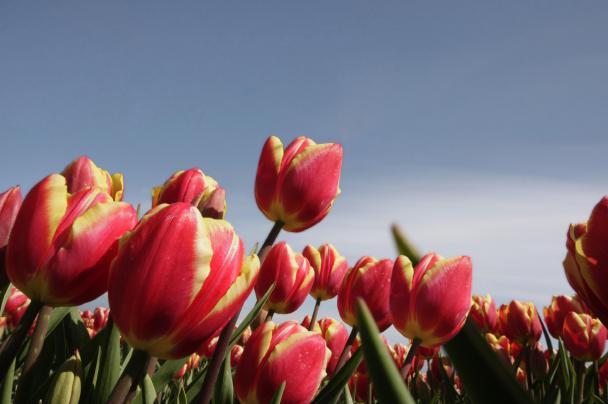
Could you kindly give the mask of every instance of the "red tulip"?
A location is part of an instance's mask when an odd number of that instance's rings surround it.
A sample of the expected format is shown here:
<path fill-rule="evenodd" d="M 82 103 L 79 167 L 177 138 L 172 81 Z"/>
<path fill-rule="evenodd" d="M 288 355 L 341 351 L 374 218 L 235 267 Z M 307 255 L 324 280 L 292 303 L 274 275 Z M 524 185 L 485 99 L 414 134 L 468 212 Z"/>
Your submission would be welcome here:
<path fill-rule="evenodd" d="M 325 371 L 331 352 L 327 349 L 324 339 L 317 333 L 309 331 L 302 327 L 295 321 L 290 321 L 277 326 L 271 321 L 263 324 L 255 330 L 245 347 L 235 374 L 235 390 L 241 404 L 270 402 L 275 393 L 284 381 L 285 387 L 281 402 L 293 404 L 303 403 L 310 403 L 317 391 L 321 382 L 325 376 Z"/>
<path fill-rule="evenodd" d="M 311 288 L 314 281 L 314 273 L 308 261 L 302 254 L 293 252 L 290 246 L 283 241 L 271 247 L 262 264 L 259 278 L 255 286 L 255 292 L 258 299 L 262 297 L 274 282 L 275 288 L 271 294 L 265 305 L 266 309 L 283 314 L 291 313 L 298 309 L 303 303 Z"/>
<path fill-rule="evenodd" d="M 594 318 L 587 314 L 580 314 L 571 312 L 566 315 L 563 325 L 563 340 L 565 346 L 574 358 L 583 361 L 594 361 L 599 359 L 603 353 L 608 332 L 599 320 Z"/>
<path fill-rule="evenodd" d="M 113 319 L 127 342 L 135 348 L 162 359 L 179 358 L 195 352 L 205 341 L 215 336 L 238 311 L 251 291 L 259 270 L 259 261 L 257 256 L 244 257 L 243 244 L 229 223 L 222 220 L 203 218 L 196 208 L 186 203 L 162 204 L 147 213 L 136 227 L 122 239 L 118 254 L 112 265 L 108 296 Z"/>
<path fill-rule="evenodd" d="M 440 345 L 450 340 L 463 326 L 469 311 L 471 304 L 472 267 L 470 258 L 464 256 L 446 259 L 436 254 L 432 253 L 424 256 L 414 269 L 409 259 L 402 255 L 396 260 L 392 275 L 390 297 L 390 301 L 393 324 L 403 335 L 410 339 L 419 339 L 422 346 L 431 347 Z"/>
<path fill-rule="evenodd" d="M 395 365 L 399 370 L 403 367 L 408 353 L 411 348 L 411 345 L 406 345 L 399 343 L 395 343 L 391 351 Z M 408 372 L 408 376 L 412 376 L 423 368 L 424 364 L 424 357 L 419 354 L 419 351 L 417 351 L 411 363 L 410 368 Z"/>
<path fill-rule="evenodd" d="M 165 203 L 185 202 L 198 207 L 204 217 L 209 217 L 219 219 L 224 217 L 226 210 L 225 192 L 213 178 L 204 174 L 199 168 L 192 168 L 188 170 L 175 172 L 163 185 L 153 189 L 152 207 Z"/>
<path fill-rule="evenodd" d="M 497 317 L 495 303 L 490 295 L 483 296 L 477 295 L 472 296 L 472 304 L 469 316 L 482 332 L 495 332 L 496 330 Z"/>
<path fill-rule="evenodd" d="M 304 257 L 308 259 L 315 273 L 315 280 L 310 293 L 313 298 L 321 300 L 327 300 L 337 296 L 348 268 L 348 264 L 345 258 L 339 254 L 336 248 L 329 244 L 324 244 L 317 249 L 310 245 L 306 246 L 303 252 Z"/>
<path fill-rule="evenodd" d="M 317 332 L 322 336 L 331 352 L 331 356 L 327 365 L 326 373 L 332 375 L 348 339 L 349 333 L 341 322 L 330 317 L 326 317 L 318 321 L 315 325 L 312 331 Z"/>
<path fill-rule="evenodd" d="M 106 193 L 95 187 L 85 188 L 73 194 L 68 193 L 65 177 L 53 173 L 34 186 L 25 199 L 17 217 L 12 231 L 7 250 L 6 268 L 10 281 L 32 299 L 53 307 L 78 305 L 95 299 L 106 291 L 110 264 L 118 250 L 118 239 L 136 224 L 136 213 L 130 204 L 115 201 Z"/>
<path fill-rule="evenodd" d="M 522 303 L 516 300 L 512 300 L 509 305 L 501 305 L 498 311 L 498 318 L 499 330 L 511 340 L 520 343 L 524 345 L 534 343 L 539 340 L 542 332 L 542 327 L 535 307 L 533 303 L 527 302 Z"/>
<path fill-rule="evenodd" d="M 338 308 L 342 320 L 351 326 L 356 326 L 357 300 L 361 299 L 365 302 L 378 326 L 381 332 L 391 326 L 391 321 L 389 307 L 389 296 L 391 277 L 393 262 L 388 259 L 378 260 L 372 257 L 364 256 L 347 272 L 338 296 Z"/>
<path fill-rule="evenodd" d="M 22 198 L 21 191 L 19 186 L 15 186 L 0 194 L 0 285 L 6 286 L 9 282 L 6 274 L 5 265 L 6 248 L 8 243 L 10 233 L 15 221 L 18 212 L 22 203 Z"/>
<path fill-rule="evenodd" d="M 69 164 L 65 168 L 61 174 L 66 178 L 67 188 L 68 192 L 73 194 L 83 189 L 91 187 L 97 187 L 114 198 L 117 202 L 123 199 L 124 189 L 123 175 L 119 173 L 112 174 L 96 166 L 94 162 L 86 156 L 82 156 Z"/>
<path fill-rule="evenodd" d="M 237 367 L 240 362 L 244 349 L 242 346 L 238 345 L 234 345 L 231 350 L 230 356 L 231 358 L 230 363 L 231 361 L 231 367 Z"/>
<path fill-rule="evenodd" d="M 19 323 L 23 315 L 27 309 L 30 303 L 30 299 L 24 294 L 15 287 L 11 287 L 11 291 L 4 308 L 4 315 L 6 318 L 6 324 L 9 330 L 14 329 Z"/>
<path fill-rule="evenodd" d="M 486 333 L 485 336 L 486 340 L 490 346 L 507 364 L 511 365 L 514 358 L 511 349 L 512 345 L 508 338 L 504 335 L 499 337 L 497 335 L 490 333 Z"/>
<path fill-rule="evenodd" d="M 296 139 L 284 150 L 281 140 L 271 135 L 263 146 L 258 166 L 255 184 L 255 197 L 259 208 L 267 218 L 274 222 L 280 221 L 284 224 L 283 228 L 288 231 L 299 232 L 311 227 L 323 219 L 329 212 L 338 194 L 343 152 L 341 145 L 332 143 L 324 144 L 317 144 L 312 140 L 303 136 Z"/>
<path fill-rule="evenodd" d="M 587 313 L 588 311 L 583 302 L 576 296 L 573 297 L 560 295 L 561 296 L 553 296 L 550 306 L 543 308 L 544 319 L 548 330 L 554 338 L 562 337 L 563 323 L 566 315 L 570 312 L 583 313 Z"/>
<path fill-rule="evenodd" d="M 588 222 L 574 225 L 570 225 L 566 244 L 568 252 L 564 261 L 564 266 L 567 278 L 570 284 L 594 315 L 600 319 L 604 324 L 608 324 L 608 248 L 605 248 L 608 244 L 608 197 L 604 197 L 594 208 Z"/>

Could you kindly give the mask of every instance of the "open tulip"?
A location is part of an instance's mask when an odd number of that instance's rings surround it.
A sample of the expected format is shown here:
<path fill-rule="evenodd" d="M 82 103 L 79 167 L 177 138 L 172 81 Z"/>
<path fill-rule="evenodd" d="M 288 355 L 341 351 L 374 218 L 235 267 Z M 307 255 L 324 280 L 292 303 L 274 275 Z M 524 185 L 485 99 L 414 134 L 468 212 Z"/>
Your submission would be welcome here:
<path fill-rule="evenodd" d="M 395 263 L 392 275 L 390 295 L 390 304 L 393 322 L 398 331 L 408 338 L 414 340 L 418 340 L 422 346 L 429 347 L 440 345 L 450 340 L 463 327 L 471 306 L 472 265 L 469 257 L 462 256 L 446 259 L 433 252 L 424 256 L 415 268 L 406 256 L 399 256 Z"/>
<path fill-rule="evenodd" d="M 281 384 L 285 382 L 285 388 L 281 402 L 293 404 L 305 404 L 310 403 L 326 373 L 326 367 L 331 354 L 323 339 L 318 333 L 307 330 L 294 321 L 289 321 L 278 326 L 271 321 L 263 324 L 255 330 L 244 348 L 235 376 L 235 391 L 241 403 L 269 403 Z"/>
<path fill-rule="evenodd" d="M 608 331 L 599 320 L 594 318 L 587 314 L 581 314 L 573 312 L 569 312 L 565 317 L 563 325 L 563 338 L 564 344 L 573 357 L 581 361 L 594 361 L 599 359 L 603 354 Z"/>
<path fill-rule="evenodd" d="M 569 283 L 585 303 L 593 314 L 601 320 L 604 324 L 608 324 L 608 247 L 608 196 L 603 198 L 594 208 L 587 222 L 570 226 L 567 236 L 567 253 L 564 263 L 565 272 Z"/>
<path fill-rule="evenodd" d="M 308 244 L 303 251 L 303 255 L 308 259 L 315 273 L 315 281 L 309 294 L 316 299 L 323 300 L 327 300 L 337 296 L 348 268 L 347 260 L 341 255 L 335 247 L 330 244 L 324 244 L 317 249 Z"/>
<path fill-rule="evenodd" d="M 184 357 L 196 351 L 204 342 L 218 333 L 238 311 L 251 291 L 259 270 L 259 261 L 257 256 L 244 257 L 243 244 L 229 223 L 225 221 L 202 217 L 200 212 L 192 205 L 178 202 L 171 204 L 162 204 L 148 212 L 134 229 L 123 237 L 118 254 L 112 264 L 108 295 L 112 317 L 126 340 L 130 345 L 153 356 L 164 359 Z"/>
<path fill-rule="evenodd" d="M 256 297 L 261 298 L 272 284 L 275 283 L 275 288 L 266 303 L 265 308 L 274 312 L 283 314 L 292 313 L 301 306 L 308 294 L 314 281 L 314 273 L 308 261 L 302 254 L 294 252 L 288 244 L 281 242 L 271 247 L 261 266 L 259 278 L 255 286 Z"/>
<path fill-rule="evenodd" d="M 338 307 L 340 315 L 343 321 L 353 327 L 357 325 L 357 305 L 358 299 L 362 299 L 366 304 L 370 311 L 380 331 L 387 329 L 391 324 L 389 305 L 389 295 L 393 262 L 389 259 L 378 260 L 372 257 L 364 256 L 347 272 L 338 296 Z"/>
<path fill-rule="evenodd" d="M 501 305 L 498 311 L 498 324 L 499 330 L 511 340 L 519 343 L 523 345 L 534 343 L 539 340 L 542 332 L 542 328 L 537 311 L 533 303 L 529 302 L 522 302 L 514 300 L 507 305 Z"/>
<path fill-rule="evenodd" d="M 25 199 L 16 219 L 8 245 L 6 262 L 7 274 L 12 283 L 32 299 L 53 307 L 79 305 L 97 298 L 106 291 L 110 265 L 117 252 L 119 238 L 136 224 L 136 213 L 132 206 L 124 202 L 117 202 L 107 193 L 96 187 L 85 188 L 70 194 L 68 190 L 65 177 L 53 173 L 34 186 Z"/>
<path fill-rule="evenodd" d="M 263 147 L 258 166 L 255 184 L 255 197 L 259 208 L 267 218 L 275 222 L 281 222 L 285 230 L 295 232 L 303 231 L 321 221 L 329 212 L 338 194 L 343 152 L 341 145 L 332 143 L 324 144 L 317 144 L 312 140 L 303 136 L 296 138 L 285 150 L 279 137 L 270 136 Z"/>
<path fill-rule="evenodd" d="M 583 313 L 587 313 L 588 311 L 583 302 L 576 296 L 573 297 L 561 295 L 559 296 L 553 296 L 551 303 L 549 306 L 543 308 L 544 319 L 548 330 L 554 338 L 562 337 L 563 323 L 566 316 L 569 312 Z"/>
<path fill-rule="evenodd" d="M 15 221 L 18 212 L 22 203 L 22 198 L 21 191 L 19 186 L 15 186 L 0 194 L 0 287 L 6 286 L 9 282 L 5 270 L 5 261 L 6 249 L 8 242 L 10 233 Z"/>
<path fill-rule="evenodd" d="M 496 332 L 496 327 L 497 317 L 495 303 L 490 295 L 483 296 L 477 295 L 472 296 L 472 304 L 469 316 L 482 332 Z"/>
<path fill-rule="evenodd" d="M 225 192 L 213 178 L 204 174 L 199 168 L 192 168 L 187 170 L 177 171 L 162 185 L 153 189 L 152 207 L 165 203 L 185 202 L 198 207 L 204 217 L 208 217 L 221 219 L 225 216 L 226 208 Z"/>
<path fill-rule="evenodd" d="M 330 317 L 326 317 L 319 320 L 312 329 L 312 331 L 317 332 L 322 336 L 331 352 L 331 356 L 327 365 L 327 373 L 331 375 L 334 371 L 340 356 L 346 344 L 349 333 L 341 322 Z"/>
<path fill-rule="evenodd" d="M 111 174 L 107 171 L 100 168 L 90 159 L 86 155 L 78 158 L 65 167 L 61 174 L 66 178 L 67 188 L 68 192 L 72 194 L 89 187 L 98 187 L 118 201 L 123 200 L 124 188 L 123 175 L 119 173 Z"/>

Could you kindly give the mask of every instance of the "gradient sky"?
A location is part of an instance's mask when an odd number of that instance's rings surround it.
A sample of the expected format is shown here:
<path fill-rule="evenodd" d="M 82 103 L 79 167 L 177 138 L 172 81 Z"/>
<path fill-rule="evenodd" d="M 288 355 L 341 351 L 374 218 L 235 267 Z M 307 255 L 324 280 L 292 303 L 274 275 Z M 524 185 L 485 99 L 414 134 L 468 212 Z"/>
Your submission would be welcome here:
<path fill-rule="evenodd" d="M 303 133 L 320 142 L 338 141 L 345 149 L 341 196 L 327 219 L 309 232 L 285 236 L 297 250 L 309 243 L 333 242 L 352 263 L 360 256 L 395 257 L 388 229 L 391 222 L 399 222 L 421 249 L 448 255 L 468 254 L 474 258 L 474 292 L 492 294 L 499 303 L 515 298 L 546 304 L 552 294 L 570 292 L 563 275 L 564 237 L 569 222 L 585 220 L 594 204 L 608 191 L 608 24 L 608 2 L 404 2 L 400 1 L 262 2 L 91 2 L 73 1 L 36 3 L 1 1 L 0 6 L 0 136 L 2 147 L 0 190 L 19 183 L 26 189 L 48 173 L 60 170 L 75 157 L 85 153 L 106 169 L 125 173 L 128 201 L 148 205 L 151 186 L 161 183 L 175 170 L 197 166 L 220 181 L 228 191 L 229 218 L 249 246 L 265 237 L 270 225 L 256 208 L 252 190 L 260 147 L 267 136 L 275 133 L 286 142 Z M 335 314 L 334 303 L 327 303 L 324 314 Z M 310 301 L 300 312 L 311 310 Z"/>

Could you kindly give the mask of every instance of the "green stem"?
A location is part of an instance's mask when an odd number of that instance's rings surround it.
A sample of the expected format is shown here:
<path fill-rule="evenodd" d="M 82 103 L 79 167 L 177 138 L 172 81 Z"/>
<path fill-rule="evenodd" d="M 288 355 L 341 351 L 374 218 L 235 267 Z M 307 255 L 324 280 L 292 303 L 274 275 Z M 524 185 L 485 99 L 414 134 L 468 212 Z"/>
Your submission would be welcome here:
<path fill-rule="evenodd" d="M 576 389 L 577 387 L 576 404 L 582 404 L 584 396 L 585 374 L 585 362 L 574 359 L 574 364 L 577 378 Z"/>
<path fill-rule="evenodd" d="M 413 360 L 417 350 L 421 343 L 421 339 L 417 338 L 414 338 L 409 349 L 406 357 L 402 366 L 400 370 L 403 380 L 405 380 L 409 371 L 410 365 Z"/>
<path fill-rule="evenodd" d="M 121 404 L 128 402 L 129 398 L 135 394 L 137 390 L 137 386 L 142 382 L 144 377 L 145 377 L 150 357 L 146 352 L 138 350 L 134 350 L 133 354 L 128 364 L 113 390 L 108 400 L 108 404 Z"/>
<path fill-rule="evenodd" d="M 269 309 L 265 318 L 264 322 L 268 322 L 271 321 L 273 316 L 275 312 L 274 310 L 270 309 L 270 311 Z"/>
<path fill-rule="evenodd" d="M 40 310 L 31 342 L 25 361 L 22 373 L 23 375 L 29 373 L 39 356 L 44 344 L 44 340 L 47 332 L 50 318 L 53 308 L 45 305 Z"/>
<path fill-rule="evenodd" d="M 313 329 L 316 321 L 319 309 L 321 303 L 321 299 L 317 297 L 313 311 L 308 329 L 309 331 Z"/>
<path fill-rule="evenodd" d="M 358 328 L 355 326 L 353 326 L 350 333 L 345 345 L 342 351 L 336 366 L 333 373 L 335 375 L 345 364 L 348 357 L 348 354 L 350 351 L 358 333 Z"/>
<path fill-rule="evenodd" d="M 6 340 L 0 349 L 0 374 L 6 374 L 8 370 L 25 340 L 28 332 L 36 317 L 44 305 L 38 301 L 31 301 L 19 324 Z"/>

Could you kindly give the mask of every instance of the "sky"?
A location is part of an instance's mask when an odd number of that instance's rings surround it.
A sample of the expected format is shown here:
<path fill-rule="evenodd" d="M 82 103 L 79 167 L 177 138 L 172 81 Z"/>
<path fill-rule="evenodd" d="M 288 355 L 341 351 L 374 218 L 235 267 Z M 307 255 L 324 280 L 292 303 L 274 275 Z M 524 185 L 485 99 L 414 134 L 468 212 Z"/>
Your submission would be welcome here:
<path fill-rule="evenodd" d="M 396 254 L 389 232 L 390 223 L 398 223 L 421 250 L 449 256 L 471 255 L 474 266 L 474 293 L 490 293 L 500 304 L 516 298 L 546 305 L 553 294 L 571 293 L 561 266 L 568 223 L 585 221 L 595 203 L 608 192 L 608 79 L 608 2 L 573 2 L 428 2 L 422 1 L 196 2 L 118 1 L 92 2 L 70 1 L 34 3 L 5 0 L 0 2 L 0 190 L 19 183 L 26 190 L 47 174 L 59 171 L 75 157 L 86 154 L 102 167 L 125 175 L 127 201 L 149 207 L 150 188 L 163 182 L 174 171 L 195 166 L 217 179 L 227 191 L 229 219 L 249 246 L 263 240 L 271 226 L 254 204 L 253 183 L 260 150 L 265 138 L 274 133 L 286 143 L 303 134 L 321 142 L 340 142 L 345 149 L 340 195 L 329 217 L 306 233 L 280 235 L 299 251 L 307 244 L 333 243 L 353 264 L 361 255 L 394 258 Z M 335 300 L 322 305 L 321 315 L 336 315 Z M 311 300 L 296 315 L 312 311 Z"/>

